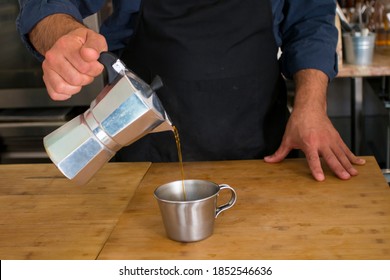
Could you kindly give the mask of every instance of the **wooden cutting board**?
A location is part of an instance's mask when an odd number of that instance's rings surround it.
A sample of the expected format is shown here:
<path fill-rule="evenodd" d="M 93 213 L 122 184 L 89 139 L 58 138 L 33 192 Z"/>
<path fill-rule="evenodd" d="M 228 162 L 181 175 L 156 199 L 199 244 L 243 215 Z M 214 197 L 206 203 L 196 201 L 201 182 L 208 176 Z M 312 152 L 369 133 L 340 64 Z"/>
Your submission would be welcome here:
<path fill-rule="evenodd" d="M 260 160 L 189 163 L 184 164 L 185 175 L 187 179 L 205 179 L 220 183 L 227 183 L 236 189 L 238 197 L 236 205 L 219 215 L 216 221 L 214 235 L 202 241 L 191 243 L 182 243 L 170 240 L 166 237 L 157 203 L 153 196 L 154 189 L 161 184 L 180 179 L 180 169 L 176 163 L 153 164 L 146 175 L 99 255 L 99 259 L 390 259 L 390 189 L 373 157 L 367 157 L 367 165 L 357 167 L 360 174 L 348 181 L 339 180 L 326 168 L 326 181 L 317 183 L 311 176 L 305 159 L 287 160 L 279 164 L 267 164 Z"/>
<path fill-rule="evenodd" d="M 53 164 L 36 164 L 0 165 L 0 259 L 95 259 L 110 234 L 146 172 L 150 168 L 150 163 L 109 163 L 85 186 L 76 186 L 62 175 Z"/>

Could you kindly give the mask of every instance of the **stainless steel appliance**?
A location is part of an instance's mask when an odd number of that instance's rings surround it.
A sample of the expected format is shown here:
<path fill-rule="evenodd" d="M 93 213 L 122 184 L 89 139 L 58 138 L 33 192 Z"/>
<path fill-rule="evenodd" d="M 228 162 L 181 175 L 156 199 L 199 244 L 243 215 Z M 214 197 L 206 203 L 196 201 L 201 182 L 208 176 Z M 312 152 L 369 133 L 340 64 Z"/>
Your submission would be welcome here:
<path fill-rule="evenodd" d="M 127 146 L 149 133 L 174 130 L 171 122 L 155 92 L 163 84 L 157 76 L 150 85 L 147 84 L 127 68 L 114 54 L 102 51 L 99 60 L 106 68 L 108 75 L 108 84 L 102 90 L 95 100 L 93 100 L 89 109 L 46 136 L 44 142 L 46 150 L 51 159 L 65 176 L 80 185 L 87 183 L 101 167 L 113 157 L 122 147 Z"/>
<path fill-rule="evenodd" d="M 104 86 L 103 76 L 98 77 L 92 84 L 86 87 L 78 94 L 67 101 L 54 101 L 49 98 L 42 80 L 41 64 L 25 49 L 16 30 L 15 20 L 19 11 L 18 0 L 0 1 L 0 43 L 1 47 L 0 58 L 0 163 L 50 162 L 44 149 L 42 139 L 46 135 L 87 109 L 91 102 Z M 96 29 L 99 25 L 99 15 L 94 15 L 86 19 L 85 24 Z"/>

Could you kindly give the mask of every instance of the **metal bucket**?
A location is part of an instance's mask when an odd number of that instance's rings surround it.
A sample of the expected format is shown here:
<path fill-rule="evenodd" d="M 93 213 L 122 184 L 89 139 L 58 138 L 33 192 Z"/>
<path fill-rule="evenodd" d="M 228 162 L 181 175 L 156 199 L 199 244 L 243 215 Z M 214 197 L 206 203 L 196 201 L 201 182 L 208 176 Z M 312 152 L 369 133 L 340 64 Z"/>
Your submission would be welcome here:
<path fill-rule="evenodd" d="M 361 65 L 369 65 L 372 63 L 374 51 L 375 43 L 375 33 L 370 33 L 362 35 L 359 31 L 354 33 L 343 33 L 343 39 L 344 55 L 346 63 L 350 64 Z"/>

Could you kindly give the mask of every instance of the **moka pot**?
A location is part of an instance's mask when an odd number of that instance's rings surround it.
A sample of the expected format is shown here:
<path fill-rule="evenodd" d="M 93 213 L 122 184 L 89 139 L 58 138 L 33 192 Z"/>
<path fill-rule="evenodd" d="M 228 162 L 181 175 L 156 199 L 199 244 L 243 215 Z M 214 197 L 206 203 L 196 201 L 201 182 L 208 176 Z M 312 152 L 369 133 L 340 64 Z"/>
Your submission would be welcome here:
<path fill-rule="evenodd" d="M 65 176 L 79 185 L 86 184 L 122 147 L 127 146 L 149 133 L 162 131 L 173 130 L 172 124 L 155 92 L 163 84 L 158 76 L 149 85 L 129 70 L 116 56 L 108 52 L 103 52 L 99 59 L 107 71 L 108 83 L 102 90 L 95 100 L 91 102 L 90 108 L 80 115 L 71 120 L 48 135 L 43 140 L 45 149 L 52 161 Z"/>

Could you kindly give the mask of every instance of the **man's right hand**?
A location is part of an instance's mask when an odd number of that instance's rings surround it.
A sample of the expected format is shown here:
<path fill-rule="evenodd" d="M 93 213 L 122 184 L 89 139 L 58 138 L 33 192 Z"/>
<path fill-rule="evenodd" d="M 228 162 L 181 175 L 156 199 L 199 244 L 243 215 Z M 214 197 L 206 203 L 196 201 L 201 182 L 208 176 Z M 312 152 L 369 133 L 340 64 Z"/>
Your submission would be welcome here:
<path fill-rule="evenodd" d="M 43 79 L 50 97 L 54 100 L 67 100 L 73 95 L 79 92 L 83 86 L 91 83 L 95 77 L 99 75 L 103 70 L 103 65 L 97 61 L 101 52 L 107 50 L 107 43 L 103 36 L 84 26 L 68 16 L 64 15 L 55 15 L 38 23 L 30 35 L 30 39 L 36 48 L 45 58 L 42 64 L 43 72 Z M 49 35 L 50 37 L 45 40 Z"/>

